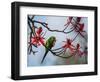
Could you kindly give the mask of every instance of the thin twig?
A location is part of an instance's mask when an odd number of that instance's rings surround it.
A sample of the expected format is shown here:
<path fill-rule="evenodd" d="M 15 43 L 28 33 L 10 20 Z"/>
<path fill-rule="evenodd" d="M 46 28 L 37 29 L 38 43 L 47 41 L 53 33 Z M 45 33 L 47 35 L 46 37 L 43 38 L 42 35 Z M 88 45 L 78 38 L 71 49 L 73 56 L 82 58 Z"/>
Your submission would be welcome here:
<path fill-rule="evenodd" d="M 72 41 L 73 42 L 79 34 L 78 32 L 77 34 Z"/>
<path fill-rule="evenodd" d="M 51 50 L 54 51 L 62 49 L 62 47 L 55 49 Z"/>
<path fill-rule="evenodd" d="M 71 32 L 75 30 L 73 29 L 67 32 L 58 30 L 51 30 L 50 28 L 46 27 L 49 31 L 54 32 L 61 32 L 65 34 L 71 33 Z"/>

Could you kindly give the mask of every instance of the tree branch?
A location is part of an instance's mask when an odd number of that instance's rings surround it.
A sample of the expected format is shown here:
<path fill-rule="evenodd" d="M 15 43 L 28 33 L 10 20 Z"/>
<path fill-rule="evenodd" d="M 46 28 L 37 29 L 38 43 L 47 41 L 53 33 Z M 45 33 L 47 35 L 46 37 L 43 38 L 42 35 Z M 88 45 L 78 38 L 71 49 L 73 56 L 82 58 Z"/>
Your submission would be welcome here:
<path fill-rule="evenodd" d="M 46 47 L 46 46 L 42 44 L 45 48 L 49 50 L 54 56 L 59 56 L 57 57 L 65 58 L 66 59 L 71 57 L 75 55 L 73 54 L 69 56 L 63 57 L 65 56 L 61 56 L 61 54 L 59 55 L 58 53 L 58 55 L 50 49 Z"/>
<path fill-rule="evenodd" d="M 28 20 L 30 20 L 30 22 L 34 23 L 38 23 L 45 27 L 47 29 L 52 32 L 61 32 L 65 34 L 67 34 L 73 31 L 74 31 L 74 29 L 70 30 L 71 31 L 66 32 L 63 30 L 59 31 L 61 30 L 53 30 L 51 29 L 47 26 L 48 24 L 44 22 L 40 22 L 35 20 L 33 20 L 28 17 Z"/>

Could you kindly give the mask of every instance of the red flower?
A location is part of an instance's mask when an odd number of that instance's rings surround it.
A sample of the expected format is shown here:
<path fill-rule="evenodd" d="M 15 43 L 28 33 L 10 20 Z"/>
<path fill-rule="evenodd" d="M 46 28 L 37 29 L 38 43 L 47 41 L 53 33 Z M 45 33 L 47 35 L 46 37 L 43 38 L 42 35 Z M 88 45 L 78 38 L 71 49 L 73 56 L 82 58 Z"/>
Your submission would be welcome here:
<path fill-rule="evenodd" d="M 75 50 L 79 51 L 80 49 L 80 45 L 79 42 L 76 46 L 76 49 Z"/>
<path fill-rule="evenodd" d="M 80 23 L 81 19 L 81 17 L 77 17 L 75 21 L 74 19 L 74 23 L 72 22 L 70 22 L 72 25 L 71 29 L 75 29 L 75 31 L 78 31 L 82 29 L 83 27 L 84 29 L 84 24 L 82 24 Z M 72 19 L 71 18 L 71 20 L 72 20 Z"/>
<path fill-rule="evenodd" d="M 81 57 L 84 53 L 80 50 L 80 46 L 79 42 L 76 46 L 74 53 L 79 55 Z"/>
<path fill-rule="evenodd" d="M 42 27 L 39 27 L 36 32 L 38 36 L 39 35 L 41 34 L 43 30 Z"/>
<path fill-rule="evenodd" d="M 79 28 L 76 28 L 76 31 L 79 32 L 85 32 L 84 29 L 84 23 L 80 24 L 80 23 L 76 26 Z"/>
<path fill-rule="evenodd" d="M 66 24 L 63 26 L 69 25 L 71 22 L 73 18 L 74 17 L 69 17 Z"/>
<path fill-rule="evenodd" d="M 38 36 L 35 36 L 31 38 L 31 43 L 37 46 L 41 46 L 39 45 L 44 44 L 44 38 L 40 36 L 36 37 Z"/>
<path fill-rule="evenodd" d="M 68 41 L 63 41 L 66 43 L 61 47 L 65 49 L 65 53 L 67 48 L 68 49 L 69 49 L 72 53 L 74 49 L 74 45 L 72 45 L 72 40 L 68 39 L 66 40 Z"/>
<path fill-rule="evenodd" d="M 42 31 L 42 28 L 41 27 L 37 29 L 35 36 L 34 35 L 31 39 L 31 43 L 37 46 L 40 46 L 42 43 L 44 46 L 44 39 L 41 35 Z"/>
<path fill-rule="evenodd" d="M 81 17 L 77 17 L 76 22 L 78 23 L 73 24 L 73 25 L 72 29 L 73 27 L 77 33 L 78 32 L 82 37 L 86 39 L 83 33 L 84 32 L 85 33 L 87 31 L 84 31 L 84 23 L 80 23 Z"/>
<path fill-rule="evenodd" d="M 79 32 L 85 32 L 84 29 L 84 23 L 81 24 L 80 21 L 81 21 L 81 17 L 77 17 L 76 22 L 77 20 L 76 28 L 77 26 L 76 31 Z"/>
<path fill-rule="evenodd" d="M 83 24 L 79 24 L 80 28 L 79 26 L 79 31 L 83 32 L 84 26 L 84 22 Z"/>
<path fill-rule="evenodd" d="M 75 31 L 79 33 L 84 39 L 86 39 L 83 33 L 87 33 L 86 32 L 84 29 L 84 23 L 82 24 L 79 23 L 77 26 L 77 28 L 75 28 Z"/>

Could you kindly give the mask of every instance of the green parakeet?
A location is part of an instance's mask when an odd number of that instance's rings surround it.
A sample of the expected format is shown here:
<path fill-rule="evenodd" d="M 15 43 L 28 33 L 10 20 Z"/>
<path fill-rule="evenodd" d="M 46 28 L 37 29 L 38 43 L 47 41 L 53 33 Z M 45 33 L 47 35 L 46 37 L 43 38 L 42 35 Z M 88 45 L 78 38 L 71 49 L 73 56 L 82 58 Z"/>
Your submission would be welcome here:
<path fill-rule="evenodd" d="M 56 39 L 54 36 L 51 36 L 46 42 L 45 47 L 46 47 L 45 49 L 45 53 L 41 62 L 42 64 L 46 56 L 49 51 L 48 49 L 50 49 L 55 45 Z"/>

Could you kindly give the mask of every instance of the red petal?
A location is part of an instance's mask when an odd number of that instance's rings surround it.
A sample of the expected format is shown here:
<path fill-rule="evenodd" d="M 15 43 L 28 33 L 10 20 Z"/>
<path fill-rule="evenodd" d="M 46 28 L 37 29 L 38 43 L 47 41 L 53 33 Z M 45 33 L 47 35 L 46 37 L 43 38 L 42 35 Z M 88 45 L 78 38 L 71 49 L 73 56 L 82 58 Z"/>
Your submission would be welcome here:
<path fill-rule="evenodd" d="M 82 24 L 80 24 L 80 31 L 83 31 L 84 27 L 84 23 Z"/>
<path fill-rule="evenodd" d="M 72 51 L 71 52 L 75 49 L 71 47 L 70 47 L 68 48 Z"/>
<path fill-rule="evenodd" d="M 40 40 L 41 44 L 45 45 L 44 44 L 44 40 Z"/>
<path fill-rule="evenodd" d="M 37 31 L 35 32 L 39 35 L 40 35 L 42 31 L 42 27 L 39 27 Z"/>

